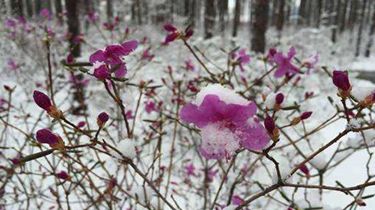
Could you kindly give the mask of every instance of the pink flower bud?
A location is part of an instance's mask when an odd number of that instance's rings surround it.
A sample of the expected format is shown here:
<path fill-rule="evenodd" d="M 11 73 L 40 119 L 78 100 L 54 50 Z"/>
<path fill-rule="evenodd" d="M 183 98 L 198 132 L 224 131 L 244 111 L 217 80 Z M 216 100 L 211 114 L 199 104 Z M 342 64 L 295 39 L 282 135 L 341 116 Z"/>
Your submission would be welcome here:
<path fill-rule="evenodd" d="M 80 128 L 84 127 L 86 124 L 84 121 L 80 121 L 79 123 L 78 121 L 77 127 Z"/>
<path fill-rule="evenodd" d="M 108 114 L 105 112 L 103 112 L 99 114 L 97 118 L 97 123 L 99 127 L 103 127 L 108 120 L 109 118 Z"/>
<path fill-rule="evenodd" d="M 279 105 L 284 101 L 284 95 L 282 93 L 278 93 L 275 98 L 276 104 L 280 104 Z"/>
<path fill-rule="evenodd" d="M 71 178 L 67 172 L 63 171 L 62 171 L 58 173 L 57 172 L 56 177 L 58 177 L 59 179 L 66 180 L 70 180 Z"/>
<path fill-rule="evenodd" d="M 309 118 L 312 114 L 312 112 L 303 112 L 300 116 L 301 120 L 304 120 Z"/>
<path fill-rule="evenodd" d="M 272 134 L 274 131 L 276 127 L 274 120 L 271 118 L 273 117 L 267 116 L 264 121 L 264 125 L 266 129 L 268 132 L 268 133 Z"/>
<path fill-rule="evenodd" d="M 308 178 L 310 175 L 310 174 L 309 170 L 305 164 L 303 164 L 303 165 L 299 167 L 300 172 L 301 170 Z"/>
<path fill-rule="evenodd" d="M 45 94 L 39 91 L 35 90 L 33 94 L 33 97 L 36 104 L 43 109 L 47 111 L 50 111 L 52 104 L 50 98 Z"/>
<path fill-rule="evenodd" d="M 332 79 L 334 84 L 337 88 L 338 88 L 343 91 L 350 91 L 351 85 L 348 77 L 348 73 L 344 71 L 335 71 L 334 70 Z"/>
<path fill-rule="evenodd" d="M 37 131 L 36 136 L 37 141 L 40 143 L 45 143 L 51 145 L 57 145 L 59 141 L 60 137 L 52 132 L 52 131 L 46 128 L 45 129 L 41 129 Z"/>

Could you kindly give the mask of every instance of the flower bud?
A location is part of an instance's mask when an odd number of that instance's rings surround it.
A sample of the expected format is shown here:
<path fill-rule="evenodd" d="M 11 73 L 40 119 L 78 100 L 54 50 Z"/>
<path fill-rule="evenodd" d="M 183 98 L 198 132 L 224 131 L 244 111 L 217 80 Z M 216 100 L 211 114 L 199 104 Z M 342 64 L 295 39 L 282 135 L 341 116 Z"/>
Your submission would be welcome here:
<path fill-rule="evenodd" d="M 351 85 L 349 80 L 348 73 L 343 71 L 334 71 L 333 74 L 332 79 L 335 86 L 339 89 L 339 93 L 341 97 L 345 98 L 349 96 L 350 94 L 351 89 Z"/>
<path fill-rule="evenodd" d="M 39 143 L 43 143 L 48 144 L 51 148 L 62 149 L 64 148 L 64 143 L 60 136 L 59 136 L 56 134 L 52 133 L 52 131 L 46 128 L 45 129 L 41 129 L 36 132 L 36 138 Z"/>
<path fill-rule="evenodd" d="M 103 112 L 99 114 L 97 118 L 97 123 L 99 127 L 103 127 L 108 120 L 109 118 L 108 114 L 105 112 Z"/>
<path fill-rule="evenodd" d="M 305 164 L 304 164 L 300 166 L 299 169 L 301 171 L 308 177 L 310 177 L 310 174 L 309 170 Z"/>
<path fill-rule="evenodd" d="M 60 178 L 58 179 L 67 180 L 71 180 L 71 179 L 70 175 L 66 172 L 64 171 L 60 171 L 60 172 L 56 174 L 56 177 Z"/>
<path fill-rule="evenodd" d="M 58 108 L 53 105 L 49 97 L 45 94 L 39 91 L 35 90 L 33 94 L 33 98 L 36 104 L 43 109 L 46 110 L 49 115 L 54 118 L 57 119 L 61 118 L 63 114 L 62 113 Z"/>
<path fill-rule="evenodd" d="M 278 93 L 275 98 L 276 105 L 277 104 L 281 105 L 280 104 L 284 101 L 284 95 L 282 93 Z"/>
<path fill-rule="evenodd" d="M 303 120 L 308 119 L 312 114 L 312 112 L 303 112 L 300 117 L 302 121 Z"/>
<path fill-rule="evenodd" d="M 279 131 L 275 124 L 275 123 L 272 117 L 268 116 L 267 116 L 264 121 L 264 125 L 266 129 L 272 140 L 277 141 L 279 138 Z"/>

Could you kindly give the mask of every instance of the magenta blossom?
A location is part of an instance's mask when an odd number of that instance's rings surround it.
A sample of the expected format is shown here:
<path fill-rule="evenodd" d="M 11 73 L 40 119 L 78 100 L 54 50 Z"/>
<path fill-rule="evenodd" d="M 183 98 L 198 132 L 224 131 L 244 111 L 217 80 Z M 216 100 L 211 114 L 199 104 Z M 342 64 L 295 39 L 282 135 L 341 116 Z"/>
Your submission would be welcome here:
<path fill-rule="evenodd" d="M 45 129 L 41 129 L 36 132 L 36 138 L 39 143 L 46 144 L 53 148 L 63 148 L 64 146 L 63 140 L 62 140 L 60 136 L 54 133 L 50 130 L 46 128 Z"/>
<path fill-rule="evenodd" d="M 332 79 L 335 86 L 342 91 L 350 91 L 351 87 L 350 81 L 349 80 L 348 73 L 345 71 L 341 71 L 335 70 L 333 73 Z"/>
<path fill-rule="evenodd" d="M 165 23 L 163 27 L 168 33 L 166 37 L 165 36 L 164 44 L 167 44 L 177 39 L 181 39 L 186 40 L 190 38 L 193 34 L 193 30 L 189 27 L 186 28 L 183 32 L 178 30 L 174 25 L 170 23 Z"/>
<path fill-rule="evenodd" d="M 63 180 L 70 180 L 71 178 L 68 173 L 64 171 L 60 171 L 59 173 L 56 173 L 56 177 Z"/>
<path fill-rule="evenodd" d="M 109 119 L 109 115 L 105 112 L 101 112 L 98 116 L 97 119 L 97 123 L 99 127 L 103 127 L 105 124 Z"/>
<path fill-rule="evenodd" d="M 292 62 L 293 57 L 296 55 L 296 51 L 294 47 L 291 47 L 287 55 L 284 55 L 280 52 L 276 52 L 273 56 L 273 60 L 278 66 L 278 67 L 275 72 L 274 76 L 277 78 L 281 77 L 287 74 L 294 74 L 300 72 L 299 70 Z"/>
<path fill-rule="evenodd" d="M 150 113 L 154 111 L 157 111 L 157 107 L 155 103 L 152 101 L 149 101 L 145 102 L 145 109 L 147 113 Z"/>
<path fill-rule="evenodd" d="M 11 58 L 10 57 L 7 61 L 8 68 L 13 71 L 16 71 L 19 67 L 19 66 L 15 61 L 15 60 Z"/>
<path fill-rule="evenodd" d="M 126 42 L 125 42 L 120 45 L 111 45 L 107 46 L 104 50 L 99 50 L 92 54 L 89 59 L 90 63 L 93 64 L 97 62 L 101 62 L 106 65 L 104 66 L 107 68 L 107 72 L 109 72 L 109 74 L 113 72 L 115 73 L 115 77 L 120 78 L 124 77 L 126 73 L 126 68 L 125 63 L 122 59 L 123 56 L 127 56 L 128 55 L 137 48 L 138 44 L 139 43 L 135 40 L 131 40 Z M 96 70 L 94 67 L 94 71 Z"/>
<path fill-rule="evenodd" d="M 151 49 L 150 47 L 148 48 L 147 49 L 143 51 L 142 55 L 142 59 L 145 60 L 151 61 L 155 56 L 155 55 L 150 53 L 150 49 Z"/>
<path fill-rule="evenodd" d="M 96 12 L 92 11 L 89 11 L 87 14 L 86 19 L 87 17 L 87 20 L 91 23 L 96 23 L 99 18 L 99 16 Z"/>
<path fill-rule="evenodd" d="M 185 69 L 189 71 L 195 71 L 195 66 L 192 61 L 191 59 L 187 59 L 186 61 L 185 59 Z"/>
<path fill-rule="evenodd" d="M 185 172 L 187 175 L 188 176 L 196 176 L 195 171 L 196 169 L 193 163 L 191 163 L 185 166 Z"/>
<path fill-rule="evenodd" d="M 47 8 L 43 8 L 40 12 L 39 15 L 44 18 L 50 20 L 51 19 L 51 15 L 49 10 Z"/>
<path fill-rule="evenodd" d="M 230 158 L 234 153 L 238 149 L 242 146 L 247 149 L 257 150 L 261 150 L 268 144 L 269 140 L 267 132 L 263 126 L 255 116 L 257 108 L 255 104 L 244 99 L 230 90 L 217 84 L 207 86 L 200 91 L 197 96 L 197 103 L 188 103 L 181 109 L 180 114 L 182 121 L 194 124 L 201 129 L 202 143 L 199 149 L 201 154 L 208 159 L 215 159 Z"/>
<path fill-rule="evenodd" d="M 248 64 L 250 61 L 250 55 L 246 53 L 246 49 L 240 49 L 237 54 L 235 51 L 232 55 L 232 59 L 234 59 L 237 65 L 238 64 L 239 66 L 241 71 L 242 71 L 243 73 L 244 69 L 243 65 Z"/>

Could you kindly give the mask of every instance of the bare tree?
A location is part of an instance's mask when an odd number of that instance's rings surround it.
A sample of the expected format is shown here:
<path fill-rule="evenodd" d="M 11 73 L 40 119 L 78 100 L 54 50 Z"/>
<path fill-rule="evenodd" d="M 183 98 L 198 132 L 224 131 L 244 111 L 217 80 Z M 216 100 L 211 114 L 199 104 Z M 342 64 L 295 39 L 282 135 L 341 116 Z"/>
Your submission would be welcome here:
<path fill-rule="evenodd" d="M 232 36 L 235 37 L 237 36 L 239 24 L 240 24 L 240 20 L 241 4 L 241 0 L 236 0 L 235 7 L 233 23 L 233 27 Z"/>
<path fill-rule="evenodd" d="M 21 16 L 23 16 L 23 4 L 22 0 L 11 0 L 10 3 L 10 4 L 12 15 L 20 17 Z"/>
<path fill-rule="evenodd" d="M 336 12 L 332 14 L 334 14 L 333 26 L 332 29 L 332 34 L 331 39 L 333 43 L 334 41 L 334 44 L 337 40 L 337 30 L 339 22 L 341 10 L 341 0 L 337 0 L 336 8 Z"/>
<path fill-rule="evenodd" d="M 285 0 L 279 0 L 277 11 L 276 26 L 277 32 L 278 30 L 278 36 L 280 40 L 282 32 L 282 31 L 284 24 L 284 18 L 285 14 L 284 13 L 285 4 Z"/>
<path fill-rule="evenodd" d="M 298 24 L 301 25 L 305 23 L 305 19 L 304 19 L 306 15 L 306 6 L 307 0 L 301 0 L 300 2 L 299 9 L 299 13 Z"/>
<path fill-rule="evenodd" d="M 348 21 L 348 25 L 351 31 L 354 29 L 354 26 L 357 20 L 357 14 L 358 4 L 358 0 L 350 0 L 350 9 Z"/>
<path fill-rule="evenodd" d="M 373 45 L 375 32 L 375 12 L 373 12 L 372 18 L 372 22 L 369 34 L 369 39 L 366 47 L 365 56 L 368 57 L 370 56 L 370 52 Z M 375 4 L 373 6 L 375 11 Z"/>
<path fill-rule="evenodd" d="M 347 11 L 348 9 L 349 0 L 344 0 L 343 3 L 339 22 L 339 30 L 341 33 L 345 30 L 346 22 Z"/>
<path fill-rule="evenodd" d="M 110 23 L 111 23 L 113 18 L 113 9 L 112 0 L 106 0 L 107 6 L 106 4 L 106 8 L 107 22 Z"/>
<path fill-rule="evenodd" d="M 228 13 L 228 0 L 219 0 L 218 4 L 219 12 L 220 31 L 223 32 L 225 30 L 226 20 Z"/>
<path fill-rule="evenodd" d="M 360 54 L 361 45 L 363 29 L 364 26 L 365 12 L 368 0 L 363 0 L 362 5 L 361 12 L 360 21 L 358 29 L 356 44 L 356 48 L 355 55 L 357 58 Z"/>
<path fill-rule="evenodd" d="M 254 0 L 254 19 L 252 25 L 252 33 L 251 48 L 253 51 L 263 53 L 265 50 L 266 45 L 266 41 L 265 37 L 267 28 L 268 20 L 269 1 L 267 0 Z"/>
<path fill-rule="evenodd" d="M 75 38 L 80 34 L 80 25 L 78 11 L 78 3 L 80 3 L 76 0 L 65 0 L 65 6 L 67 13 L 67 21 L 69 36 L 69 45 L 70 51 L 74 57 L 79 57 L 80 55 L 80 43 L 75 42 Z"/>
<path fill-rule="evenodd" d="M 215 23 L 216 12 L 215 9 L 215 1 L 213 0 L 205 0 L 205 7 L 204 26 L 204 38 L 207 39 L 211 38 L 212 37 L 214 33 Z"/>
<path fill-rule="evenodd" d="M 33 15 L 33 6 L 32 1 L 28 0 L 26 0 L 26 12 L 28 17 L 32 17 Z"/>
<path fill-rule="evenodd" d="M 60 0 L 55 0 L 55 8 L 56 16 L 58 20 L 59 23 L 62 23 L 63 21 L 63 16 L 62 1 Z"/>

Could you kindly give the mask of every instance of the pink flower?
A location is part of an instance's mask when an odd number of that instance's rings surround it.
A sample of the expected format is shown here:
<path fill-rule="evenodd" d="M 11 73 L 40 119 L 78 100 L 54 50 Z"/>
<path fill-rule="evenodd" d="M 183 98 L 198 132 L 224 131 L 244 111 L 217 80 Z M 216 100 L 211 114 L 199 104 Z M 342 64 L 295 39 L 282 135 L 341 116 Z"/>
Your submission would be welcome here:
<path fill-rule="evenodd" d="M 63 147 L 64 144 L 63 141 L 59 135 L 55 134 L 50 130 L 46 128 L 45 129 L 41 129 L 36 132 L 36 138 L 39 143 L 46 144 L 53 148 L 59 148 Z"/>
<path fill-rule="evenodd" d="M 312 114 L 312 112 L 303 112 L 300 116 L 301 120 L 304 120 L 309 118 Z"/>
<path fill-rule="evenodd" d="M 345 92 L 350 92 L 351 88 L 351 85 L 349 80 L 348 73 L 345 71 L 339 71 L 335 70 L 333 73 L 332 80 L 334 84 L 340 91 Z"/>
<path fill-rule="evenodd" d="M 7 62 L 8 68 L 13 71 L 17 70 L 19 67 L 19 66 L 15 61 L 14 59 L 10 58 L 9 58 Z"/>
<path fill-rule="evenodd" d="M 16 27 L 17 23 L 14 19 L 7 18 L 5 21 L 5 27 L 9 29 L 14 29 Z"/>
<path fill-rule="evenodd" d="M 150 113 L 154 111 L 158 111 L 157 110 L 156 104 L 152 101 L 147 101 L 145 104 L 145 109 L 147 113 Z"/>
<path fill-rule="evenodd" d="M 292 60 L 296 53 L 294 46 L 293 48 L 292 46 L 289 50 L 288 54 L 286 56 L 284 55 L 280 52 L 276 52 L 273 57 L 274 62 L 278 65 L 278 67 L 275 72 L 274 76 L 277 78 L 281 77 L 287 74 L 294 74 L 300 72 L 298 68 L 293 64 L 292 65 Z"/>
<path fill-rule="evenodd" d="M 52 104 L 52 103 L 49 97 L 45 94 L 39 91 L 35 90 L 33 94 L 33 98 L 36 104 L 41 108 L 47 111 L 47 112 L 51 110 Z"/>
<path fill-rule="evenodd" d="M 238 195 L 233 195 L 232 198 L 232 202 L 233 204 L 238 206 L 239 205 L 243 204 L 244 202 L 244 200 Z"/>
<path fill-rule="evenodd" d="M 51 19 L 51 16 L 50 12 L 47 8 L 43 8 L 40 12 L 39 15 L 44 18 L 49 19 Z"/>
<path fill-rule="evenodd" d="M 269 139 L 266 131 L 255 116 L 254 118 L 257 109 L 255 104 L 244 99 L 237 95 L 232 91 L 221 86 L 217 85 L 211 85 L 201 90 L 197 97 L 202 98 L 202 102 L 197 104 L 189 103 L 187 104 L 181 109 L 180 114 L 181 119 L 186 123 L 192 123 L 201 129 L 202 143 L 199 149 L 201 155 L 208 159 L 215 159 L 230 158 L 239 147 L 242 146 L 247 149 L 258 150 L 263 149 L 268 143 Z M 215 88 L 223 95 L 217 94 L 209 94 Z M 230 98 L 230 99 L 237 98 L 236 103 L 224 100 Z"/>
<path fill-rule="evenodd" d="M 189 176 L 196 176 L 195 171 L 196 169 L 193 163 L 191 163 L 185 166 L 185 171 L 188 177 Z"/>
<path fill-rule="evenodd" d="M 125 76 L 126 72 L 126 68 L 125 63 L 122 59 L 123 56 L 127 56 L 128 55 L 137 48 L 138 44 L 139 43 L 135 40 L 132 40 L 125 42 L 120 45 L 111 45 L 107 46 L 104 50 L 99 50 L 92 54 L 89 59 L 90 63 L 93 64 L 97 62 L 103 62 L 107 66 L 109 74 L 113 71 L 114 71 L 115 75 L 117 78 L 121 78 Z"/>
<path fill-rule="evenodd" d="M 107 113 L 106 112 L 102 112 L 98 115 L 97 119 L 97 123 L 99 127 L 103 127 L 105 124 L 109 119 L 109 117 Z"/>
<path fill-rule="evenodd" d="M 191 59 L 187 59 L 186 61 L 185 59 L 185 69 L 191 71 L 195 71 L 195 67 Z"/>
<path fill-rule="evenodd" d="M 193 34 L 193 30 L 189 27 L 186 28 L 184 32 L 178 31 L 178 30 L 174 25 L 170 23 L 165 23 L 163 27 L 168 33 L 166 37 L 165 36 L 164 44 L 167 44 L 175 40 L 180 38 L 186 40 L 190 38 Z"/>
<path fill-rule="evenodd" d="M 239 66 L 242 72 L 243 71 L 244 71 L 243 65 L 248 64 L 250 62 L 250 58 L 249 54 L 246 53 L 246 49 L 243 48 L 238 51 L 238 53 L 234 52 L 232 55 L 232 57 L 236 62 Z"/>
<path fill-rule="evenodd" d="M 99 18 L 98 14 L 97 13 L 93 11 L 89 11 L 87 14 L 87 17 L 86 15 L 87 20 L 91 23 L 96 23 L 96 22 Z"/>
<path fill-rule="evenodd" d="M 142 59 L 150 61 L 154 58 L 155 55 L 150 53 L 150 49 L 152 48 L 148 48 L 143 52 L 142 57 Z"/>
<path fill-rule="evenodd" d="M 302 65 L 308 68 L 309 70 L 314 68 L 316 64 L 317 64 L 319 59 L 319 55 L 318 54 L 314 54 L 316 55 L 313 55 L 302 61 Z"/>
<path fill-rule="evenodd" d="M 60 171 L 59 173 L 56 173 L 56 177 L 63 180 L 70 180 L 71 178 L 68 173 L 64 171 Z"/>

